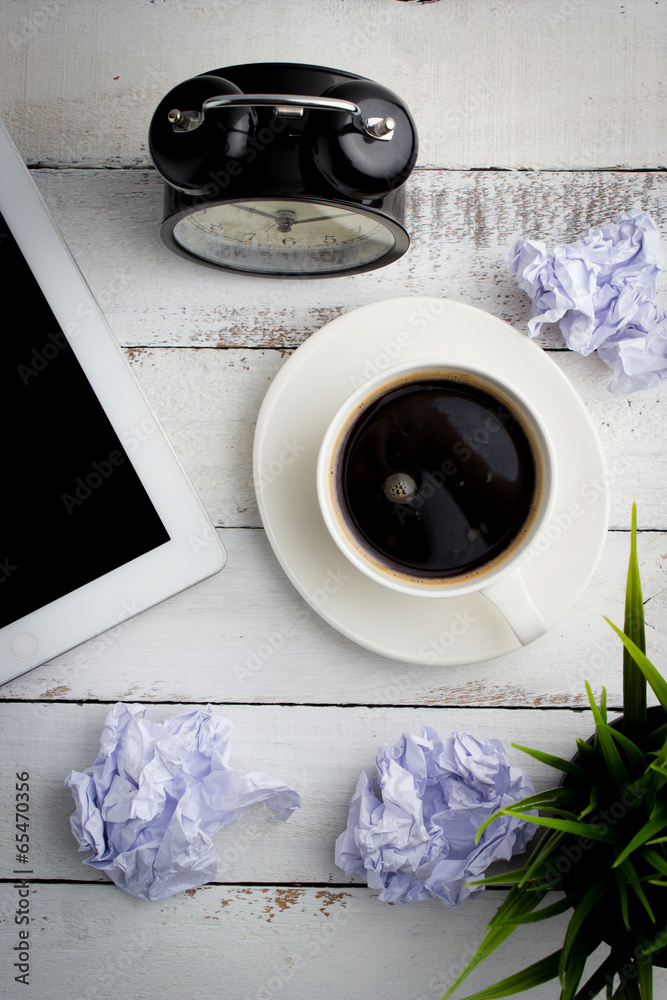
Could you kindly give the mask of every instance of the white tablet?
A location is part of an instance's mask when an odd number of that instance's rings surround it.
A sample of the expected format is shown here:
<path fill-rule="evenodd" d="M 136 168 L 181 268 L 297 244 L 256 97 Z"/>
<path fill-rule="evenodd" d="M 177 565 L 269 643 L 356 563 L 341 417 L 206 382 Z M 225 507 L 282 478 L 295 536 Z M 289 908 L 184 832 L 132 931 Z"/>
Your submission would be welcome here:
<path fill-rule="evenodd" d="M 222 569 L 226 553 L 183 471 L 6 130 L 0 122 L 0 254 L 5 320 L 0 349 L 1 466 L 0 577 L 0 684 Z"/>

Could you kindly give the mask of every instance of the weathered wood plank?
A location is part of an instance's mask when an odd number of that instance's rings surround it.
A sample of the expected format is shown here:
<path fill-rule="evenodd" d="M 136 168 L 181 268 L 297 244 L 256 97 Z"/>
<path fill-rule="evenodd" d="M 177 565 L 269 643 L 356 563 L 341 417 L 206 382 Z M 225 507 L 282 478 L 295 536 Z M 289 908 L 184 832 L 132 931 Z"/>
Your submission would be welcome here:
<path fill-rule="evenodd" d="M 524 769 L 539 790 L 558 782 L 558 773 L 509 746 L 516 741 L 560 756 L 571 757 L 576 737 L 587 738 L 592 728 L 590 712 L 438 708 L 352 708 L 218 705 L 216 713 L 230 718 L 235 726 L 229 765 L 245 771 L 263 770 L 295 787 L 302 796 L 302 808 L 283 824 L 261 804 L 215 836 L 219 881 L 223 883 L 360 883 L 360 877 L 347 877 L 334 863 L 333 842 L 346 825 L 349 802 L 362 769 L 375 778 L 375 757 L 380 744 L 396 742 L 404 731 L 420 733 L 422 724 L 430 725 L 446 737 L 455 731 L 469 731 L 482 738 L 498 738 L 505 744 L 511 763 Z M 110 705 L 1 704 L 4 765 L 0 786 L 5 807 L 0 818 L 0 878 L 11 878 L 16 869 L 29 868 L 35 878 L 107 881 L 107 875 L 82 864 L 85 854 L 79 854 L 68 824 L 74 801 L 62 782 L 71 769 L 82 770 L 92 764 L 99 750 L 99 737 Z M 15 773 L 30 773 L 30 864 L 22 866 L 15 861 L 13 811 Z M 156 722 L 193 709 L 193 705 L 155 704 L 148 708 L 148 719 Z"/>
<path fill-rule="evenodd" d="M 30 947 L 29 990 L 14 980 L 12 949 L 20 944 L 13 921 L 19 891 L 10 884 L 0 886 L 0 936 L 4 958 L 0 979 L 5 1000 L 16 1000 L 29 995 L 44 1000 L 158 1000 L 180 996 L 223 997 L 230 1000 L 318 1000 L 438 1000 L 471 955 L 505 893 L 488 891 L 451 912 L 436 901 L 403 906 L 384 905 L 363 888 L 338 889 L 270 886 L 205 887 L 159 903 L 147 903 L 129 897 L 111 885 L 35 885 L 30 892 Z M 549 931 L 516 932 L 493 959 L 468 979 L 469 989 L 478 989 L 522 968 L 555 949 L 562 940 L 568 914 L 551 921 Z M 554 983 L 520 994 L 528 1000 L 554 1000 Z M 667 981 L 664 970 L 657 970 L 656 991 Z"/>
<path fill-rule="evenodd" d="M 575 735 L 586 736 L 590 722 L 587 714 L 564 712 L 453 710 L 358 710 L 235 706 L 229 714 L 237 726 L 230 763 L 244 769 L 265 767 L 301 789 L 304 809 L 282 825 L 255 809 L 215 838 L 220 862 L 219 882 L 151 904 L 134 899 L 106 881 L 91 883 L 68 829 L 69 792 L 61 786 L 65 772 L 92 762 L 107 705 L 2 706 L 5 753 L 0 788 L 5 807 L 0 820 L 4 883 L 0 887 L 0 936 L 5 962 L 0 971 L 3 996 L 15 1000 L 24 995 L 15 977 L 13 949 L 21 945 L 15 917 L 29 901 L 29 980 L 34 995 L 51 1000 L 115 1000 L 119 995 L 149 1000 L 195 991 L 200 995 L 268 1000 L 287 995 L 299 1000 L 335 995 L 353 999 L 437 1000 L 472 953 L 504 893 L 489 890 L 452 911 L 435 901 L 409 906 L 386 906 L 364 887 L 347 880 L 332 864 L 333 840 L 345 823 L 348 802 L 360 768 L 372 770 L 376 747 L 425 722 L 445 733 L 458 728 L 506 741 L 519 737 L 552 753 L 567 754 Z M 472 990 L 514 972 L 558 947 L 568 918 L 567 913 L 544 927 L 515 933 L 489 963 L 468 980 Z M 12 832 L 7 806 L 12 800 L 13 770 L 31 773 L 31 876 L 60 881 L 32 883 L 23 897 L 8 848 Z M 548 769 L 509 748 L 509 759 L 524 766 L 539 789 L 552 783 Z M 149 716 L 157 721 L 191 705 L 152 706 Z M 534 1000 L 552 1000 L 552 985 L 524 994 Z M 656 990 L 667 987 L 667 973 L 656 973 Z"/>
<path fill-rule="evenodd" d="M 627 7 L 610 0 L 558 0 L 548 4 L 538 0 L 448 0 L 444 3 L 411 4 L 374 0 L 268 2 L 264 0 L 209 0 L 205 3 L 136 4 L 131 0 L 116 0 L 112 19 L 85 0 L 52 0 L 35 6 L 4 1 L 3 10 L 4 38 L 0 74 L 1 111 L 29 162 L 52 165 L 119 166 L 147 164 L 147 127 L 155 106 L 172 87 L 193 75 L 236 62 L 285 60 L 335 66 L 381 81 L 403 97 L 415 116 L 421 139 L 420 164 L 442 167 L 567 168 L 664 166 L 665 105 L 661 87 L 666 26 L 663 8 L 652 0 L 635 0 Z M 74 37 L 77 42 L 77 58 L 67 58 Z"/>
<path fill-rule="evenodd" d="M 133 369 L 211 517 L 218 526 L 260 526 L 253 483 L 252 442 L 257 415 L 269 383 L 284 362 L 285 354 L 279 351 L 140 349 L 129 350 Z M 665 528 L 663 444 L 667 428 L 662 387 L 638 393 L 629 398 L 612 396 L 607 390 L 607 368 L 595 357 L 583 358 L 571 352 L 554 352 L 551 356 L 570 379 L 586 403 L 599 434 L 610 471 L 612 487 L 611 527 L 629 528 L 632 499 L 637 498 L 641 528 Z"/>
<path fill-rule="evenodd" d="M 396 662 L 366 650 L 340 634 L 305 603 L 283 573 L 262 531 L 227 530 L 221 533 L 229 554 L 228 567 L 220 574 L 3 686 L 4 698 L 55 700 L 201 701 L 263 703 L 393 705 L 586 706 L 585 679 L 597 690 L 606 685 L 610 704 L 622 704 L 621 646 L 602 616 L 622 623 L 629 534 L 610 532 L 599 568 L 576 605 L 536 644 L 482 664 L 446 668 Z M 646 606 L 649 654 L 661 670 L 667 670 L 667 604 L 665 586 L 666 536 L 660 533 L 642 532 L 638 543 Z"/>
<path fill-rule="evenodd" d="M 634 207 L 649 212 L 663 232 L 667 234 L 667 175 L 652 173 L 597 172 L 556 173 L 418 170 L 409 181 L 406 225 L 412 235 L 412 246 L 403 258 L 383 269 L 347 278 L 275 280 L 214 272 L 177 257 L 160 243 L 157 232 L 162 210 L 162 183 L 155 171 L 34 170 L 34 178 L 121 343 L 128 346 L 294 347 L 335 316 L 358 306 L 399 295 L 435 295 L 471 303 L 523 329 L 530 315 L 530 303 L 503 262 L 516 237 L 524 236 L 554 244 L 576 240 L 584 231 Z M 541 336 L 541 346 L 563 348 L 565 342 L 555 325 Z M 602 380 L 608 381 L 607 369 L 600 365 Z"/>

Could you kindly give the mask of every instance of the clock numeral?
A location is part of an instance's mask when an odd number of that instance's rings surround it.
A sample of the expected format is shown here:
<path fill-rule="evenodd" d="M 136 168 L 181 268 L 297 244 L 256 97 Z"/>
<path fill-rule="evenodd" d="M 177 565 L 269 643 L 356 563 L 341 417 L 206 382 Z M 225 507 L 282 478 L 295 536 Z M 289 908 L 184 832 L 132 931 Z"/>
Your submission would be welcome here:
<path fill-rule="evenodd" d="M 328 244 L 334 243 L 338 242 L 335 236 L 325 235 L 324 238 L 324 242 Z"/>
<path fill-rule="evenodd" d="M 245 233 L 244 236 L 248 241 L 250 241 L 257 235 L 254 231 L 253 233 Z"/>
<path fill-rule="evenodd" d="M 296 245 L 296 240 L 295 240 L 291 238 L 286 238 L 282 240 L 283 245 L 288 246 L 292 246 Z"/>

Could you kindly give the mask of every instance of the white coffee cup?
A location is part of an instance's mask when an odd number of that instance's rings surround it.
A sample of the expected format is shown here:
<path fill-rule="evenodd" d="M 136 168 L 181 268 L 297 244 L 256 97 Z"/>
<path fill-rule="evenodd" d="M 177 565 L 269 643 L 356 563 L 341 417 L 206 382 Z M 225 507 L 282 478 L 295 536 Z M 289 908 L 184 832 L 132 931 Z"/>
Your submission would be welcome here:
<path fill-rule="evenodd" d="M 515 387 L 482 367 L 439 359 L 422 359 L 393 367 L 368 380 L 351 393 L 331 419 L 321 443 L 316 474 L 319 505 L 329 533 L 341 551 L 354 566 L 377 583 L 412 596 L 445 598 L 480 592 L 499 609 L 521 643 L 526 645 L 547 631 L 547 627 L 525 586 L 521 568 L 527 552 L 550 520 L 555 500 L 557 481 L 556 458 L 549 433 L 534 405 Z M 507 418 L 488 417 L 487 438 L 493 443 L 492 428 L 506 419 L 517 422 L 529 445 L 534 464 L 534 487 L 528 509 L 519 529 L 509 542 L 487 561 L 445 576 L 423 576 L 412 567 L 391 566 L 368 539 L 352 528 L 350 514 L 342 500 L 341 463 L 350 434 L 371 410 L 371 406 L 398 388 L 427 380 L 449 380 L 487 394 L 498 406 L 498 413 L 508 413 Z M 397 493 L 415 491 L 408 501 L 413 508 L 418 504 L 421 490 L 425 494 L 424 482 L 419 483 L 401 470 L 397 475 L 388 477 L 383 486 L 389 504 Z M 468 436 L 465 448 L 469 450 L 475 447 L 476 428 Z M 444 477 L 441 482 L 430 476 L 429 483 L 445 489 Z M 442 469 L 454 457 L 442 454 Z M 493 506 L 493 486 L 489 486 L 488 505 Z"/>

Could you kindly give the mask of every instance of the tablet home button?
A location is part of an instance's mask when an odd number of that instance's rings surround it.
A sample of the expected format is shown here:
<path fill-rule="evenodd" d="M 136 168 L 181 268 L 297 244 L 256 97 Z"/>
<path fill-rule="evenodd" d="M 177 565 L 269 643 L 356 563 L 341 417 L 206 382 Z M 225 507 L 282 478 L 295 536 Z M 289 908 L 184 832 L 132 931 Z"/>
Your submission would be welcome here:
<path fill-rule="evenodd" d="M 22 632 L 15 635 L 11 642 L 11 647 L 13 654 L 22 659 L 28 659 L 34 656 L 38 649 L 38 642 L 35 636 L 27 632 Z"/>

